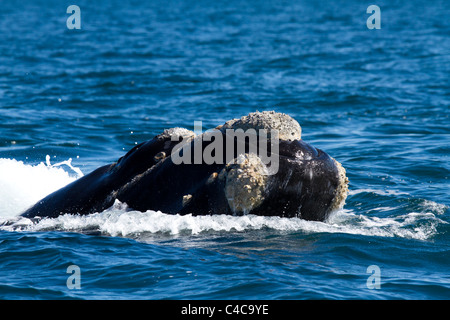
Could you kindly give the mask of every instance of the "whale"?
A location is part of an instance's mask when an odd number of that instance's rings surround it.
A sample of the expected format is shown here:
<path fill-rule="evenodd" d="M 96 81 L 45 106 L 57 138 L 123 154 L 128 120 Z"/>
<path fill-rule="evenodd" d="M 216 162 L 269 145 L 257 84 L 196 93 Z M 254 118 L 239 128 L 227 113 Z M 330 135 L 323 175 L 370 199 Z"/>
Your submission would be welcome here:
<path fill-rule="evenodd" d="M 178 127 L 165 130 L 151 139 L 135 146 L 115 162 L 103 166 L 80 178 L 40 200 L 20 215 L 29 218 L 54 218 L 64 214 L 86 215 L 104 211 L 112 206 L 117 200 L 127 205 L 128 209 L 143 212 L 149 210 L 160 211 L 167 214 L 191 215 L 247 215 L 276 216 L 325 222 L 331 213 L 343 207 L 348 193 L 348 181 L 345 168 L 336 160 L 320 149 L 314 147 L 301 138 L 301 125 L 289 115 L 272 111 L 252 112 L 240 118 L 232 119 L 204 133 L 197 134 L 187 129 Z"/>

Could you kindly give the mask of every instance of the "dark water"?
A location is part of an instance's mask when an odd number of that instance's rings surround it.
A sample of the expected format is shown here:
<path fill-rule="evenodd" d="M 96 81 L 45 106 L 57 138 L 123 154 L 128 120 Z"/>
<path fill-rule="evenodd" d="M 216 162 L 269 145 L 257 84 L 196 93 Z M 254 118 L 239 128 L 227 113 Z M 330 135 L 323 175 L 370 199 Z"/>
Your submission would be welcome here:
<path fill-rule="evenodd" d="M 381 30 L 366 28 L 368 3 L 357 1 L 117 1 L 0 1 L 0 299 L 165 299 L 450 299 L 449 141 L 450 87 L 450 3 L 446 1 L 377 1 L 381 11 Z M 350 180 L 350 192 L 344 209 L 335 213 L 326 223 L 279 218 L 170 216 L 159 212 L 130 212 L 120 203 L 104 212 L 85 217 L 66 216 L 34 223 L 17 215 L 45 195 L 81 176 L 65 163 L 86 174 L 98 166 L 114 161 L 137 143 L 151 138 L 166 128 L 180 126 L 192 129 L 194 121 L 202 120 L 205 129 L 254 111 L 273 110 L 289 114 L 301 123 L 304 140 L 324 150 L 343 164 Z M 66 29 L 66 8 L 73 3 L 81 8 L 81 30 Z M 79 266 L 81 289 L 70 289 L 67 285 L 69 265 Z M 377 274 L 380 281 L 378 290 L 372 281 Z M 380 272 L 371 273 L 370 265 Z"/>

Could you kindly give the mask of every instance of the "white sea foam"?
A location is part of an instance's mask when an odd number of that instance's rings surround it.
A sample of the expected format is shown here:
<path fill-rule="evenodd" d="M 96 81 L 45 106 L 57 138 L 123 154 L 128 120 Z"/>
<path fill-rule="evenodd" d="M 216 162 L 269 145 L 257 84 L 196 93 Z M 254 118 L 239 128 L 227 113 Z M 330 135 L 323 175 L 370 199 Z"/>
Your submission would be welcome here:
<path fill-rule="evenodd" d="M 428 200 L 424 200 L 421 206 L 422 206 L 423 210 L 427 212 L 429 212 L 436 213 L 440 215 L 444 213 L 448 208 L 448 206 Z"/>
<path fill-rule="evenodd" d="M 82 174 L 78 168 L 77 176 L 72 176 L 61 167 L 63 164 L 67 164 L 71 167 L 70 159 L 61 163 L 52 166 L 47 156 L 46 164 L 42 163 L 34 166 L 25 164 L 21 161 L 13 159 L 8 159 L 0 158 L 0 217 L 12 217 L 19 214 L 39 200 L 54 191 L 64 186 L 73 181 Z"/>
<path fill-rule="evenodd" d="M 114 206 L 103 212 L 84 216 L 67 214 L 54 218 L 45 218 L 36 223 L 26 218 L 17 217 L 9 220 L 9 224 L 0 228 L 7 230 L 13 230 L 40 231 L 55 230 L 81 232 L 98 232 L 106 235 L 139 238 L 139 234 L 156 233 L 162 233 L 171 235 L 190 234 L 196 235 L 206 232 L 216 232 L 220 231 L 233 232 L 241 232 L 253 230 L 271 229 L 280 231 L 314 233 L 339 233 L 386 237 L 395 237 L 425 240 L 436 234 L 436 226 L 441 223 L 447 223 L 431 213 L 410 213 L 393 218 L 386 218 L 372 217 L 355 214 L 351 210 L 343 209 L 337 212 L 326 222 L 307 221 L 297 218 L 267 217 L 252 215 L 239 216 L 221 215 L 212 216 L 172 215 L 150 210 L 145 212 L 128 210 L 125 205 L 117 201 Z M 420 220 L 427 222 L 419 224 Z"/>
<path fill-rule="evenodd" d="M 150 210 L 146 212 L 142 212 L 130 210 L 126 205 L 118 201 L 110 208 L 102 212 L 85 216 L 65 214 L 56 218 L 44 218 L 36 222 L 19 216 L 22 211 L 49 193 L 75 180 L 78 176 L 72 176 L 61 168 L 42 164 L 31 166 L 15 160 L 5 159 L 0 159 L 0 229 L 14 231 L 38 231 L 55 230 L 81 232 L 98 232 L 106 235 L 139 238 L 139 234 L 160 233 L 172 235 L 189 234 L 200 234 L 206 232 L 243 232 L 253 230 L 271 229 L 280 231 L 312 233 L 340 233 L 387 237 L 398 237 L 425 240 L 437 234 L 436 226 L 447 223 L 438 217 L 448 208 L 432 201 L 423 201 L 416 212 L 409 212 L 393 217 L 378 217 L 373 214 L 361 214 L 345 208 L 336 212 L 325 222 L 306 221 L 298 218 L 267 217 L 252 215 L 239 216 L 221 215 L 212 216 L 172 215 Z"/>

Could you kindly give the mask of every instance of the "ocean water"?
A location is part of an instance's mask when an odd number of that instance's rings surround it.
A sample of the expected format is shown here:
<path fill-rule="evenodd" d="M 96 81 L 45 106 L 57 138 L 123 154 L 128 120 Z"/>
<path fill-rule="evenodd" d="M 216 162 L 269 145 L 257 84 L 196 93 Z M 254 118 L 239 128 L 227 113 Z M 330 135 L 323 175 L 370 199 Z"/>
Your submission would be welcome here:
<path fill-rule="evenodd" d="M 360 1 L 283 1 L 268 0 L 192 1 L 187 0 L 145 1 L 57 1 L 3 0 L 0 5 L 0 299 L 450 299 L 450 197 L 449 193 L 450 109 L 450 3 L 446 1 L 376 1 L 381 10 L 381 29 L 367 29 L 368 4 Z M 164 129 L 177 126 L 193 129 L 194 121 L 202 121 L 205 130 L 257 110 L 274 110 L 289 114 L 302 125 L 304 140 L 327 152 L 346 167 L 350 191 L 344 208 L 334 213 L 326 222 L 313 222 L 292 218 L 248 216 L 180 216 L 151 211 L 144 212 L 128 211 L 126 204 L 117 202 L 108 210 L 87 216 L 66 215 L 37 222 L 19 217 L 20 213 L 46 195 L 102 165 L 113 162 L 138 143 L 152 138 Z M 68 30 L 66 8 L 73 3 L 81 9 L 81 29 Z M 78 266 L 78 273 L 69 271 L 72 265 Z"/>

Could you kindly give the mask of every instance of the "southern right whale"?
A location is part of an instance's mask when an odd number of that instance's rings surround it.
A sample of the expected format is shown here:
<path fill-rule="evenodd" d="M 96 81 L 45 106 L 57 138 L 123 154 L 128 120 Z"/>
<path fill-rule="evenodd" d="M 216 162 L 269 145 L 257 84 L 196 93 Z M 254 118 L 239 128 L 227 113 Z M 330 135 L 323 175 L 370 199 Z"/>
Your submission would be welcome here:
<path fill-rule="evenodd" d="M 182 128 L 168 129 L 150 140 L 137 145 L 116 162 L 101 167 L 42 199 L 23 213 L 23 217 L 56 217 L 62 214 L 89 214 L 102 211 L 110 207 L 116 199 L 127 204 L 130 209 L 142 211 L 159 210 L 168 214 L 182 214 L 205 215 L 228 214 L 239 215 L 250 214 L 270 216 L 297 217 L 308 220 L 324 221 L 331 212 L 343 206 L 348 192 L 348 181 L 345 170 L 342 165 L 323 151 L 314 147 L 301 139 L 301 127 L 291 116 L 273 112 L 253 112 L 239 119 L 233 119 L 209 132 L 196 136 L 192 131 Z M 271 156 L 270 167 L 261 153 L 256 152 L 248 138 L 240 142 L 243 148 L 234 147 L 232 157 L 225 149 L 230 133 L 239 130 L 246 132 L 253 129 L 257 136 L 268 131 L 267 140 L 271 142 L 264 151 Z M 222 161 L 212 161 L 202 158 L 195 158 L 195 152 L 199 147 L 201 152 L 211 151 L 212 144 L 216 147 L 214 158 Z M 193 160 L 180 162 L 180 157 Z M 194 151 L 187 157 L 187 151 Z"/>

